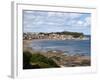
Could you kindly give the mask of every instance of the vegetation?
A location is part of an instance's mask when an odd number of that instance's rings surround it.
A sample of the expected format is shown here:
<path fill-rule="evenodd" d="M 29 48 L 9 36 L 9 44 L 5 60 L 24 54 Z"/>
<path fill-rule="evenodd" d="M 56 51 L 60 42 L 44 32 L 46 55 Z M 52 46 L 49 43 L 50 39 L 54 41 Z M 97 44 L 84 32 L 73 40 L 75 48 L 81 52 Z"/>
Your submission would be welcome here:
<path fill-rule="evenodd" d="M 60 61 L 62 59 L 60 57 L 54 56 L 52 57 L 50 58 L 52 59 L 56 59 L 54 60 Z"/>
<path fill-rule="evenodd" d="M 56 32 L 56 34 L 67 35 L 71 35 L 76 38 L 84 35 L 83 33 L 73 32 L 64 31 L 62 32 Z"/>
<path fill-rule="evenodd" d="M 23 53 L 23 68 L 26 69 L 31 68 L 30 61 L 30 60 L 32 56 L 32 54 L 30 52 L 26 51 L 24 52 Z"/>
<path fill-rule="evenodd" d="M 38 34 L 42 34 L 46 35 L 53 34 L 66 35 L 72 35 L 74 37 L 79 37 L 85 35 L 82 33 L 76 32 L 72 32 L 65 31 L 61 32 L 57 32 L 45 33 L 41 32 Z"/>
<path fill-rule="evenodd" d="M 33 54 L 31 58 L 31 62 L 37 64 L 42 68 L 55 67 L 59 67 L 53 60 L 44 56 L 40 54 Z"/>
<path fill-rule="evenodd" d="M 31 54 L 32 53 L 26 51 L 24 52 L 23 53 L 23 69 L 28 69 L 41 68 L 46 68 L 55 67 L 59 67 L 53 60 L 44 56 L 39 53 L 35 53 Z"/>
<path fill-rule="evenodd" d="M 69 56 L 65 55 L 65 56 L 62 54 L 54 53 L 49 51 L 49 53 L 48 54 L 41 52 L 34 52 L 24 51 L 23 54 L 23 69 L 35 69 L 39 68 L 37 69 L 42 68 L 48 68 L 61 67 L 61 65 L 68 67 L 83 66 L 90 66 L 91 64 L 90 58 L 87 56 L 87 57 L 83 55 L 78 55 L 78 54 L 73 56 Z"/>

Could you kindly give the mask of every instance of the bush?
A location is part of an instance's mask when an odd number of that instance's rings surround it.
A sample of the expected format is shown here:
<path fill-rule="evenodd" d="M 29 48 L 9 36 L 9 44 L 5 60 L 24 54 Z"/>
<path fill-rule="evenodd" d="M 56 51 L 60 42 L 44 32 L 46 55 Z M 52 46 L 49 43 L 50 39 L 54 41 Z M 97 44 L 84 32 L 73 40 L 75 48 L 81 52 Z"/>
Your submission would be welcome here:
<path fill-rule="evenodd" d="M 48 67 L 46 68 L 51 67 L 59 67 L 53 60 L 44 56 L 40 54 L 33 54 L 31 58 L 31 62 L 34 63 L 38 64 L 41 68 L 43 68 Z"/>
<path fill-rule="evenodd" d="M 50 58 L 52 59 L 56 59 L 54 60 L 60 61 L 62 59 L 60 57 L 54 56 L 52 57 Z"/>
<path fill-rule="evenodd" d="M 23 69 L 30 69 L 43 68 L 57 67 L 60 67 L 51 59 L 46 57 L 39 53 L 33 53 L 33 54 L 27 51 L 24 51 L 23 54 Z M 33 63 L 33 64 L 32 65 L 32 63 Z"/>
<path fill-rule="evenodd" d="M 29 68 L 30 68 L 31 64 L 30 66 L 30 61 L 32 54 L 30 52 L 26 51 L 24 52 L 23 53 L 23 67 L 24 69 Z"/>

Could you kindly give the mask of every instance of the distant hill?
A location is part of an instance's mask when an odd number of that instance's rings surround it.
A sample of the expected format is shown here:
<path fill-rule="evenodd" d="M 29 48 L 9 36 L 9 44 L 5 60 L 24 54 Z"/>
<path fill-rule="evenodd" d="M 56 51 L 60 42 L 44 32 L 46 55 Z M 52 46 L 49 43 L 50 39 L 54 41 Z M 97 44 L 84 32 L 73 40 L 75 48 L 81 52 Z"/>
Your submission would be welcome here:
<path fill-rule="evenodd" d="M 64 31 L 62 32 L 53 32 L 47 33 L 43 32 L 37 33 L 23 33 L 23 39 L 49 39 L 52 40 L 50 39 L 59 40 L 74 39 L 80 39 L 84 38 L 84 34 L 83 33 L 75 32 Z"/>

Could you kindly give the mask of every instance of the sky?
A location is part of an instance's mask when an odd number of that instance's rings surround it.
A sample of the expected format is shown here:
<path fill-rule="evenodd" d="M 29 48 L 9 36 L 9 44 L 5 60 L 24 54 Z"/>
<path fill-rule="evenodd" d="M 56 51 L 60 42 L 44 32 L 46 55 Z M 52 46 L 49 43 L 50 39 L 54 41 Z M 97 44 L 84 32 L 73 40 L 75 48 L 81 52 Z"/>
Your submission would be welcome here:
<path fill-rule="evenodd" d="M 54 12 L 46 11 L 36 11 L 32 10 L 34 11 L 28 10 L 24 10 L 23 13 L 23 26 L 24 32 L 60 32 L 64 31 L 77 32 L 81 32 L 85 34 L 89 34 L 88 35 L 92 32 L 90 32 L 91 24 L 91 14 L 89 13 L 79 13 L 75 12 L 77 13 L 69 12 L 56 12 L 52 11 Z"/>

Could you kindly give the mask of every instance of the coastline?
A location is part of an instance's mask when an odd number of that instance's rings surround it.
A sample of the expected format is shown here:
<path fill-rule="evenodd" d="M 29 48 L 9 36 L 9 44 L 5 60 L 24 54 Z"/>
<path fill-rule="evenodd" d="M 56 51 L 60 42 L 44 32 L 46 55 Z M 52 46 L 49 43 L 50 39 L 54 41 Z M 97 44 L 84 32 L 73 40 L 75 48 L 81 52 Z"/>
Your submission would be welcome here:
<path fill-rule="evenodd" d="M 29 40 L 38 39 L 42 39 L 55 40 L 85 40 L 89 39 L 89 36 L 87 37 L 88 36 L 83 33 L 75 32 L 63 31 L 61 32 L 57 32 L 43 33 L 44 32 L 36 33 L 30 33 L 32 32 L 28 33 L 23 33 L 23 39 L 26 40 L 26 39 Z"/>
<path fill-rule="evenodd" d="M 87 39 L 68 39 L 64 40 L 58 39 L 32 39 L 30 40 L 23 40 L 23 45 L 28 45 L 34 41 L 45 41 L 49 40 L 52 41 L 50 40 L 55 41 L 64 41 L 69 40 L 78 41 L 85 40 L 89 40 Z"/>
<path fill-rule="evenodd" d="M 35 51 L 30 47 L 29 46 L 32 42 L 33 40 L 27 40 L 23 40 L 23 51 L 28 51 L 32 53 L 33 54 L 40 54 L 48 58 L 51 58 L 55 63 L 61 67 L 69 67 L 82 66 L 90 66 L 91 64 L 91 60 L 90 56 L 88 56 L 76 55 L 70 56 L 65 54 L 61 51 L 51 51 L 45 52 L 39 51 Z M 36 40 L 34 40 L 34 41 L 38 41 Z"/>

